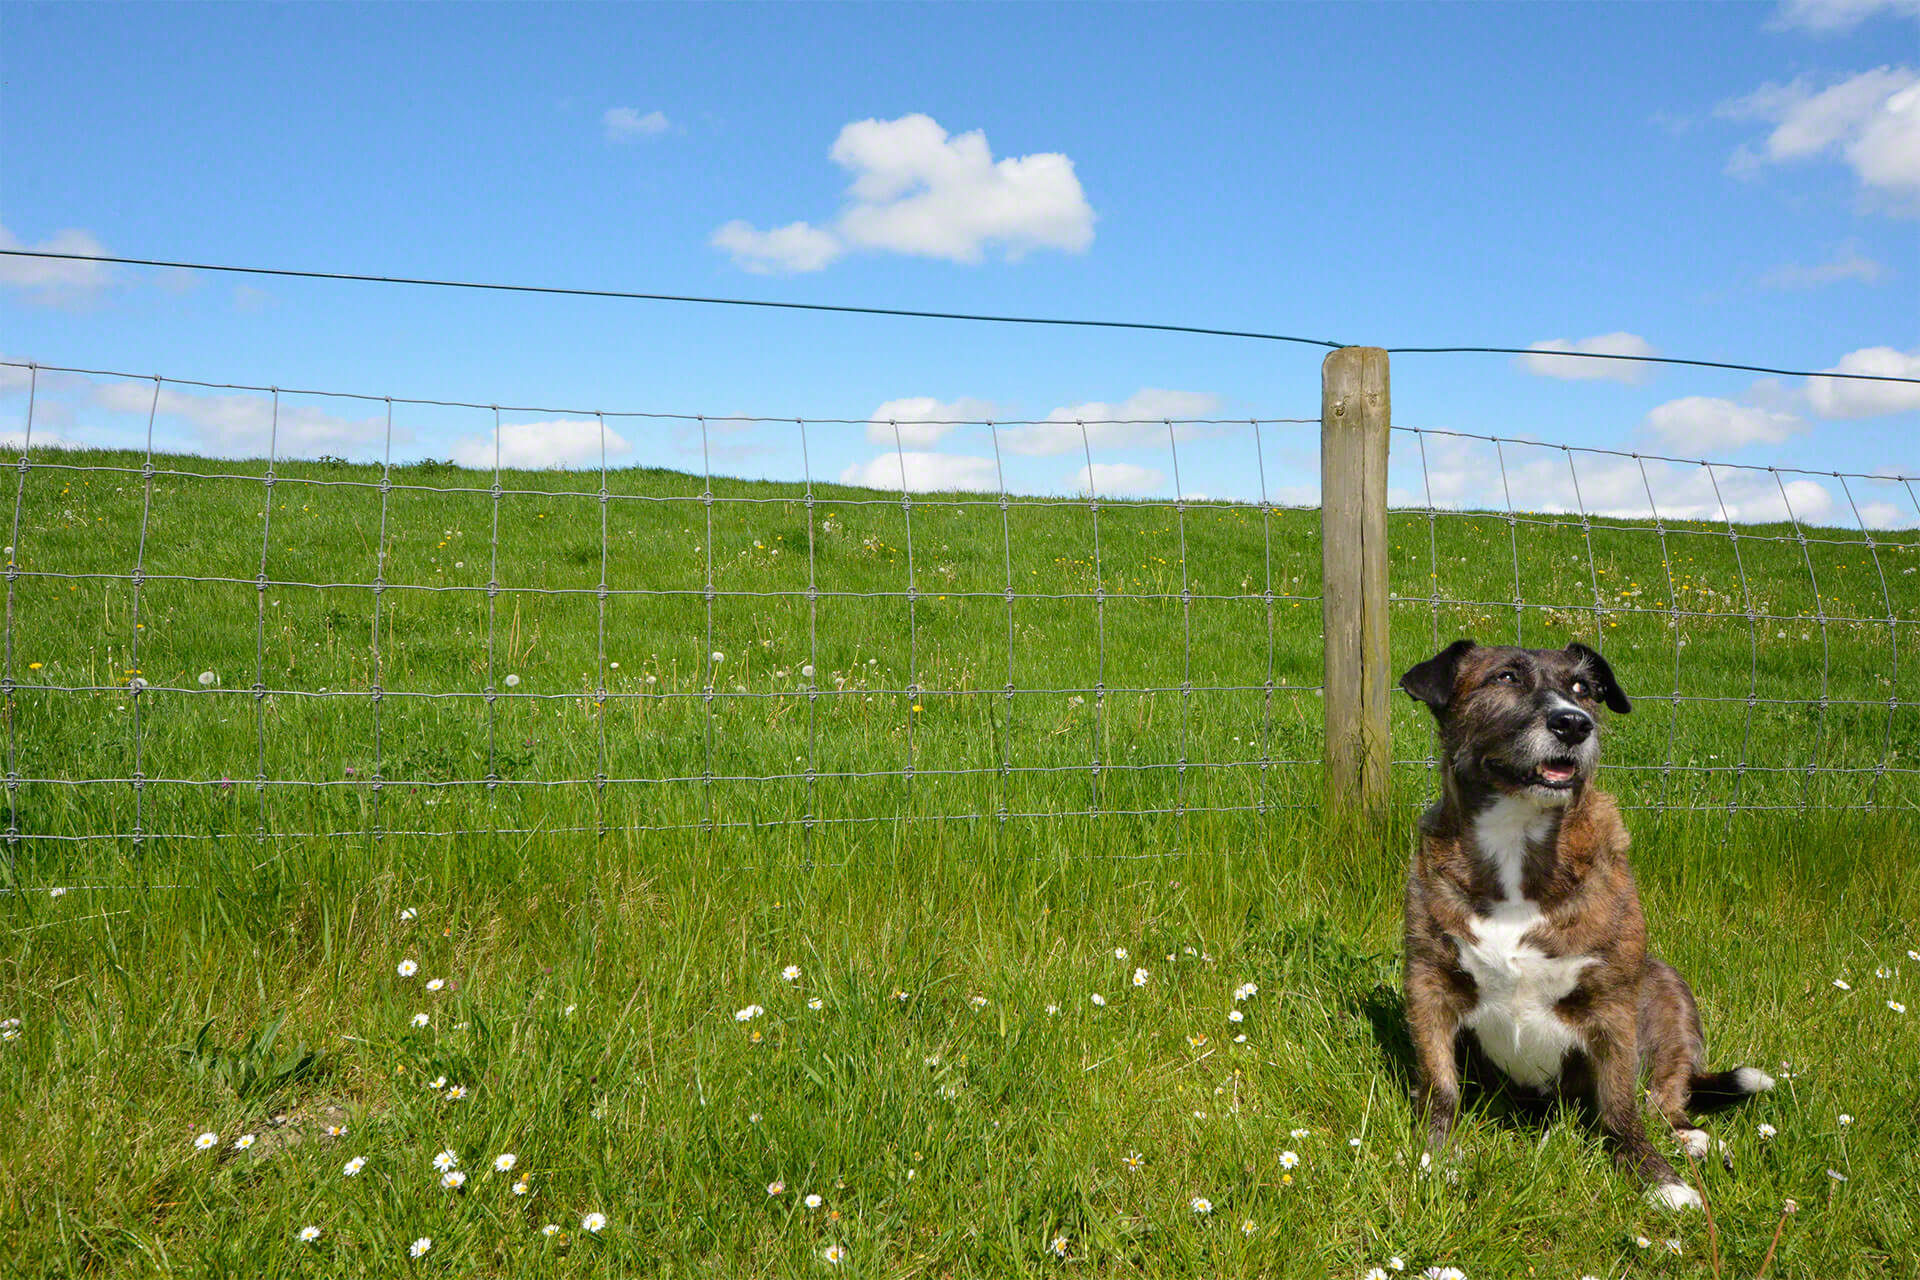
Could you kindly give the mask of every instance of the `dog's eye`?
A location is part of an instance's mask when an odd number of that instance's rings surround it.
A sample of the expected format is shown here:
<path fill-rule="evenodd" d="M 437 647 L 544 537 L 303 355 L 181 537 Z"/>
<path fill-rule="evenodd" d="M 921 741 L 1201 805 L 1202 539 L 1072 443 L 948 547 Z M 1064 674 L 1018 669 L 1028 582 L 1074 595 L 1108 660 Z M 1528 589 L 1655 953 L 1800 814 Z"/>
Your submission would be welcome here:
<path fill-rule="evenodd" d="M 1588 697 L 1591 693 L 1591 686 L 1585 680 L 1576 680 L 1571 683 L 1571 690 L 1576 696 L 1583 697 Z"/>
<path fill-rule="evenodd" d="M 1518 683 L 1518 674 L 1514 671 L 1509 669 L 1498 672 L 1494 678 L 1496 681 L 1506 683 Z"/>

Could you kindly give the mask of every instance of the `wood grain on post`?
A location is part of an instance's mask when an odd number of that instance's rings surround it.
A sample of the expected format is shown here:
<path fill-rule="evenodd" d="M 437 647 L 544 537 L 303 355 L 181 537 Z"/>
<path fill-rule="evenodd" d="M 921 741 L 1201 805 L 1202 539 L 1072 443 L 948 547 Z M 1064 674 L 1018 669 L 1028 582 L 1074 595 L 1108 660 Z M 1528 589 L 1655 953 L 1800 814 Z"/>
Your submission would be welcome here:
<path fill-rule="evenodd" d="M 1338 807 L 1383 814 L 1389 795 L 1388 695 L 1392 684 L 1388 648 L 1388 566 L 1386 532 L 1386 487 L 1390 409 L 1388 356 L 1382 348 L 1348 347 L 1333 351 L 1323 363 L 1322 492 L 1325 763 L 1329 799 Z"/>

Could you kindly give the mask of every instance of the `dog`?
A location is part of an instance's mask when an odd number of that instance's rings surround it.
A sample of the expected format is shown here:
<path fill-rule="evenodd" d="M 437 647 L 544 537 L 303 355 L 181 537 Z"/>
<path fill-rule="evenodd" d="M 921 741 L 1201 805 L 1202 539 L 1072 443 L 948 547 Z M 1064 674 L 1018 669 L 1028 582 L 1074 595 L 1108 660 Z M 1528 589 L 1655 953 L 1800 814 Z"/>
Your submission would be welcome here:
<path fill-rule="evenodd" d="M 1618 1166 L 1632 1169 L 1646 1184 L 1650 1201 L 1672 1208 L 1698 1207 L 1701 1199 L 1653 1144 L 1639 1110 L 1639 1075 L 1646 1071 L 1653 1104 L 1687 1154 L 1705 1156 L 1710 1139 L 1689 1117 L 1688 1105 L 1721 1106 L 1773 1087 L 1773 1079 L 1753 1067 L 1707 1073 L 1702 1026 L 1692 991 L 1678 972 L 1647 950 L 1647 928 L 1627 854 L 1629 840 L 1615 801 L 1592 782 L 1599 762 L 1599 710 L 1626 715 L 1632 706 L 1604 656 L 1577 641 L 1558 651 L 1482 645 L 1463 638 L 1403 674 L 1399 685 L 1433 712 L 1440 730 L 1442 795 L 1423 815 L 1406 893 L 1404 990 L 1417 1071 L 1413 1100 L 1434 1153 L 1444 1153 L 1460 1102 L 1459 1048 L 1491 1063 L 1525 1095 L 1591 1099 Z"/>

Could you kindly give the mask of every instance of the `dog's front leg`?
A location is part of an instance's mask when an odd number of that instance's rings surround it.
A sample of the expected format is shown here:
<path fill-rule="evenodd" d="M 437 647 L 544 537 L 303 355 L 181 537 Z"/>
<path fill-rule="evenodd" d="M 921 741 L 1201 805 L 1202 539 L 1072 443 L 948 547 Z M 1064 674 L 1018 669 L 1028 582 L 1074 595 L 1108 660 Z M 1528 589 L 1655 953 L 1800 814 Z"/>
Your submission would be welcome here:
<path fill-rule="evenodd" d="M 1597 1107 L 1602 1127 L 1613 1148 L 1616 1166 L 1631 1169 L 1648 1187 L 1651 1202 L 1671 1208 L 1696 1207 L 1700 1204 L 1699 1194 L 1687 1185 L 1654 1146 L 1639 1106 L 1637 1034 L 1633 1010 L 1628 1010 L 1589 1029 L 1586 1048 L 1593 1063 Z"/>
<path fill-rule="evenodd" d="M 1407 1011 L 1417 1075 L 1411 1099 L 1417 1116 L 1424 1120 L 1429 1149 L 1437 1154 L 1445 1151 L 1460 1104 L 1460 1086 L 1456 1049 L 1461 1017 L 1451 985 L 1427 964 L 1410 964 L 1406 978 Z"/>

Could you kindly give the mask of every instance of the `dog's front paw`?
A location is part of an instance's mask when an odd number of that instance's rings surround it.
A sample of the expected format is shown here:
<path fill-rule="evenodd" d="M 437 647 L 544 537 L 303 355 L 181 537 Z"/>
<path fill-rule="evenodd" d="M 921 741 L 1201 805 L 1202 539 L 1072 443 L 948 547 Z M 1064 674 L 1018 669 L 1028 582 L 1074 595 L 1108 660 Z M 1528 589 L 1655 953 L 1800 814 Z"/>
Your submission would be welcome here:
<path fill-rule="evenodd" d="M 1670 1209 L 1700 1208 L 1702 1204 L 1700 1194 L 1684 1182 L 1658 1183 L 1647 1192 L 1647 1200 L 1652 1206 Z"/>

